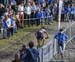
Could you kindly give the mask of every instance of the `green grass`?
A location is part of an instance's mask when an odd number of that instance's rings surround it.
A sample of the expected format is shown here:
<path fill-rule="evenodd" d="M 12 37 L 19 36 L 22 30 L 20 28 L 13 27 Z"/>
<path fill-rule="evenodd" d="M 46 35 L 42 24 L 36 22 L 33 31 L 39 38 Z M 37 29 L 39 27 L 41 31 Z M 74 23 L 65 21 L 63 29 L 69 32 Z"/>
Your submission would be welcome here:
<path fill-rule="evenodd" d="M 31 33 L 29 32 L 33 31 L 35 32 L 35 30 L 41 28 L 39 27 L 43 27 L 41 25 L 39 26 L 28 27 L 22 28 L 24 29 L 19 29 L 16 34 L 15 32 L 14 35 L 9 38 L 5 39 L 0 39 L 0 48 L 6 47 L 7 46 L 13 43 L 18 40 L 23 43 L 28 43 L 28 41 L 33 40 L 35 36 L 34 37 L 34 33 Z M 48 27 L 52 28 L 54 26 L 55 26 L 56 23 L 55 22 L 51 25 L 45 25 L 47 29 L 47 27 L 50 28 Z M 26 39 L 21 39 L 23 36 L 26 36 L 24 37 Z M 30 33 L 29 35 L 27 36 L 24 35 L 26 35 L 27 34 Z"/>
<path fill-rule="evenodd" d="M 5 47 L 14 42 L 17 40 L 18 40 L 25 35 L 29 33 L 33 30 L 39 29 L 41 26 L 36 27 L 38 26 L 35 26 L 31 27 L 26 27 L 22 29 L 19 29 L 16 34 L 15 32 L 14 35 L 9 38 L 5 39 L 0 39 L 0 48 L 1 48 Z M 32 38 L 34 37 L 32 36 L 31 36 Z"/>

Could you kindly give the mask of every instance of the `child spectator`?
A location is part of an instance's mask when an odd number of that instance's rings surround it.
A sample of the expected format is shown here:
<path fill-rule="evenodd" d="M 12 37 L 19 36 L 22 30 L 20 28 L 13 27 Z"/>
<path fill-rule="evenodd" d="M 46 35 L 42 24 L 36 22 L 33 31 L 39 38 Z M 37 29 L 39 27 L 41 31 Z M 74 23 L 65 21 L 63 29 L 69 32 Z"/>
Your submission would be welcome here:
<path fill-rule="evenodd" d="M 15 54 L 15 57 L 13 61 L 11 62 L 20 62 L 18 54 Z"/>
<path fill-rule="evenodd" d="M 21 50 L 20 51 L 20 61 L 23 62 L 27 62 L 27 50 L 26 45 L 23 45 Z"/>

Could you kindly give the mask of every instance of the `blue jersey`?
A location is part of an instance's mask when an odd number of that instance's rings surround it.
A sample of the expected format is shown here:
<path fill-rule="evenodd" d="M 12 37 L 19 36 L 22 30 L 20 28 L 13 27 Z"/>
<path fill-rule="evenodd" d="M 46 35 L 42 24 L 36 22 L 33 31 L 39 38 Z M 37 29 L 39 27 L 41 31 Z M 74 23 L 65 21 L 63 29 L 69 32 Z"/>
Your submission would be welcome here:
<path fill-rule="evenodd" d="M 36 13 L 35 17 L 37 18 L 41 18 L 40 17 L 41 12 L 36 12 Z"/>
<path fill-rule="evenodd" d="M 74 15 L 75 13 L 75 6 L 74 8 Z"/>
<path fill-rule="evenodd" d="M 37 1 L 41 4 L 45 2 L 45 0 L 39 0 Z"/>
<path fill-rule="evenodd" d="M 50 4 L 52 0 L 48 0 L 48 4 Z"/>
<path fill-rule="evenodd" d="M 68 14 L 71 14 L 71 7 L 68 7 L 67 10 L 68 10 Z"/>
<path fill-rule="evenodd" d="M 44 11 L 41 11 L 40 16 L 40 18 L 44 18 L 46 16 Z"/>
<path fill-rule="evenodd" d="M 45 9 L 46 16 L 50 16 L 51 10 L 48 8 Z"/>
<path fill-rule="evenodd" d="M 7 20 L 3 20 L 3 28 L 6 29 L 8 28 L 6 21 Z"/>
<path fill-rule="evenodd" d="M 54 36 L 55 40 L 56 38 L 58 42 L 62 42 L 62 43 L 66 40 L 68 39 L 68 35 L 67 35 L 63 33 L 59 33 L 61 32 L 58 33 Z"/>
<path fill-rule="evenodd" d="M 68 8 L 66 7 L 64 7 L 64 14 L 67 14 L 68 12 Z"/>
<path fill-rule="evenodd" d="M 71 7 L 71 14 L 74 14 L 74 7 Z"/>

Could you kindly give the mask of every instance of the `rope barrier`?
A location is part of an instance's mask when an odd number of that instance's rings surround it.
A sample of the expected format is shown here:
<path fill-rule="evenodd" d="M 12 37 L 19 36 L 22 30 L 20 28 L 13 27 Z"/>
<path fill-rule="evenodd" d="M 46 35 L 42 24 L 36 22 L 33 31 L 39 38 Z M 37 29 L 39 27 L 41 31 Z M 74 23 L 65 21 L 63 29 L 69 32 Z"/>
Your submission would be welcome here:
<path fill-rule="evenodd" d="M 45 17 L 41 18 L 43 17 L 39 18 L 34 18 L 24 19 L 20 19 L 23 20 L 34 20 L 39 19 L 43 19 L 51 17 L 52 16 L 47 16 L 49 17 Z"/>

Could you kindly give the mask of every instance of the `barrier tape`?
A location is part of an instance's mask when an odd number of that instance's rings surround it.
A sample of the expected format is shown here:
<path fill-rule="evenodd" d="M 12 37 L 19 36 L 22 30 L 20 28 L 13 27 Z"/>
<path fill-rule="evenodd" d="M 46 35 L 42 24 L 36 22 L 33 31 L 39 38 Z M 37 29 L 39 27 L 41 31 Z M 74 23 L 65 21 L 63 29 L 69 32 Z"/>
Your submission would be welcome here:
<path fill-rule="evenodd" d="M 24 19 L 20 19 L 23 20 L 34 20 L 39 19 L 43 19 L 51 17 L 52 16 L 47 16 L 49 17 L 45 17 L 41 18 L 43 17 L 39 18 L 34 18 Z"/>

